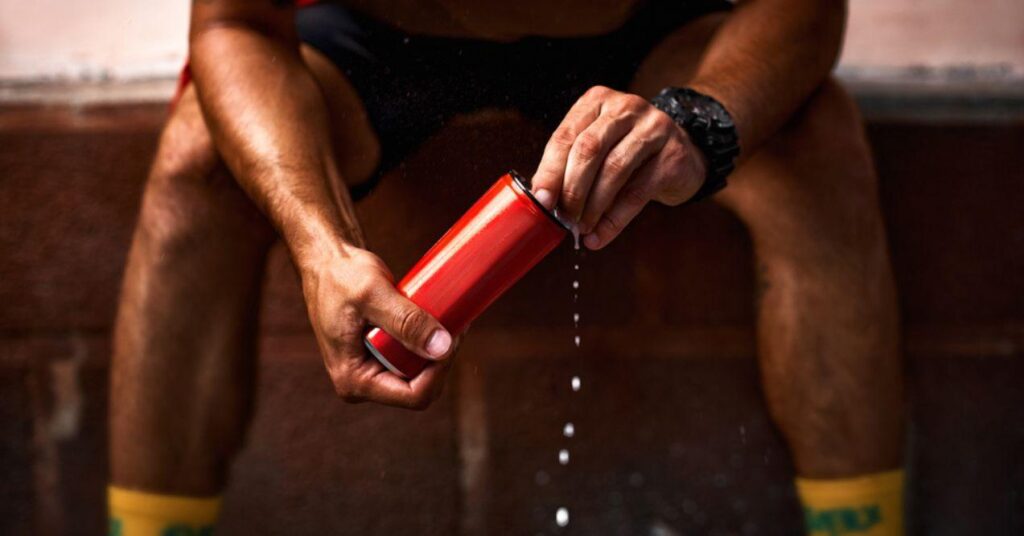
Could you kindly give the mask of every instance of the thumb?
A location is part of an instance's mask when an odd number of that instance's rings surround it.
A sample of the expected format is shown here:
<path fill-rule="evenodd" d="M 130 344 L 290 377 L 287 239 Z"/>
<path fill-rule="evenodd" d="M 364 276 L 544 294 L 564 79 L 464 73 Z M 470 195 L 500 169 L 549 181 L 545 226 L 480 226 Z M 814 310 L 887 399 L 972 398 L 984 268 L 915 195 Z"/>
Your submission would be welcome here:
<path fill-rule="evenodd" d="M 449 332 L 432 316 L 392 287 L 388 287 L 385 291 L 378 293 L 365 312 L 366 319 L 374 325 L 379 327 L 398 340 L 409 350 L 427 359 L 436 360 L 443 359 L 452 347 L 452 338 Z"/>

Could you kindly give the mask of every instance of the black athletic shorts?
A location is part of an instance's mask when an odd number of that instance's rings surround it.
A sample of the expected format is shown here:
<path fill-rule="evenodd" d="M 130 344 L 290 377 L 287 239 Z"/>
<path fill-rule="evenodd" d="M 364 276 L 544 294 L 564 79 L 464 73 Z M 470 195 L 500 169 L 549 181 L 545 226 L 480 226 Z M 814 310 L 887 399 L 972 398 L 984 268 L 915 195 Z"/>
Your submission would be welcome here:
<path fill-rule="evenodd" d="M 358 93 L 382 147 L 381 164 L 371 180 L 352 189 L 353 200 L 367 196 L 379 180 L 381 174 L 393 168 L 455 115 L 485 108 L 514 108 L 554 130 L 574 102 L 589 88 L 599 84 L 624 91 L 647 53 L 675 28 L 704 14 L 729 9 L 731 4 L 722 0 L 649 0 L 618 30 L 596 37 L 568 38 L 527 37 L 510 43 L 412 35 L 337 4 L 324 2 L 299 8 L 296 21 L 299 38 L 325 55 L 344 73 Z"/>

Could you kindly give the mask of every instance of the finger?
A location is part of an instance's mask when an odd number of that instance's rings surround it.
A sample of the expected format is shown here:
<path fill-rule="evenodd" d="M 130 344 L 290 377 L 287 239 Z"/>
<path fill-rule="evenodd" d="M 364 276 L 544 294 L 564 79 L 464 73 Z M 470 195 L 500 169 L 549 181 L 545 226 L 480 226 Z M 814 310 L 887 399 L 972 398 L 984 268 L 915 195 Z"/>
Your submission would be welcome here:
<path fill-rule="evenodd" d="M 601 105 L 602 90 L 612 91 L 605 88 L 592 88 L 574 103 L 565 117 L 549 138 L 536 173 L 531 180 L 532 190 L 535 196 L 546 208 L 553 209 L 561 192 L 569 153 L 578 135 L 599 117 Z M 550 195 L 541 192 L 548 191 Z"/>
<path fill-rule="evenodd" d="M 359 364 L 355 370 L 348 371 L 346 391 L 348 395 L 342 397 L 349 402 L 365 402 L 369 401 L 401 408 L 424 409 L 439 395 L 440 387 L 436 383 L 443 383 L 444 372 L 448 369 L 446 363 L 430 363 L 413 381 L 407 381 L 398 376 L 373 359 L 366 359 Z"/>
<path fill-rule="evenodd" d="M 631 131 L 634 125 L 634 118 L 631 114 L 621 115 L 608 115 L 600 116 L 577 137 L 569 154 L 559 204 L 565 215 L 570 221 L 579 222 L 593 183 L 598 171 L 612 147 Z"/>
<path fill-rule="evenodd" d="M 590 190 L 580 223 L 580 231 L 585 234 L 591 232 L 605 212 L 611 206 L 619 192 L 641 166 L 665 146 L 669 136 L 663 131 L 649 124 L 639 128 L 635 128 L 613 147 L 605 158 Z"/>
<path fill-rule="evenodd" d="M 417 402 L 423 407 L 440 397 L 443 392 L 453 360 L 446 360 L 435 363 L 432 363 L 422 372 L 410 382 L 410 387 L 413 392 L 412 402 Z"/>
<path fill-rule="evenodd" d="M 584 246 L 594 251 L 604 247 L 620 234 L 625 227 L 635 218 L 649 201 L 651 188 L 657 166 L 657 158 L 652 158 L 643 164 L 633 178 L 618 194 L 611 207 L 601 218 L 592 231 L 583 238 Z"/>
<path fill-rule="evenodd" d="M 383 285 L 370 297 L 363 311 L 366 318 L 371 324 L 379 327 L 397 339 L 409 350 L 429 360 L 437 360 L 445 358 L 452 346 L 452 337 L 448 332 L 435 318 L 401 294 L 391 285 Z"/>

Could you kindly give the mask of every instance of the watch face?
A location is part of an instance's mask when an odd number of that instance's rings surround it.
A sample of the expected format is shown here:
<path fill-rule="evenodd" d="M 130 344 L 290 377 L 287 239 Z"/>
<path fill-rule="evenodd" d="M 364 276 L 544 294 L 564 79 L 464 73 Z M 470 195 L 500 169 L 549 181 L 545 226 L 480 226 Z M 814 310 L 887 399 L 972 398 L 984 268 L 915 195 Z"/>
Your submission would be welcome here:
<path fill-rule="evenodd" d="M 709 110 L 712 120 L 719 126 L 728 128 L 733 126 L 731 118 L 724 108 L 717 103 L 710 103 Z"/>

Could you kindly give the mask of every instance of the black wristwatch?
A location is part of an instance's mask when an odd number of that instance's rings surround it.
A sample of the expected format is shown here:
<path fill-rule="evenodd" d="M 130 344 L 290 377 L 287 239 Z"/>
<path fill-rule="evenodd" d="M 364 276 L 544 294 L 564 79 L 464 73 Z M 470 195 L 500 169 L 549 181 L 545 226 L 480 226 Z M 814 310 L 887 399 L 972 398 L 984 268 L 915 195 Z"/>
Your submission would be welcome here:
<path fill-rule="evenodd" d="M 724 188 L 727 183 L 727 176 L 734 170 L 736 159 L 739 153 L 738 136 L 732 117 L 721 103 L 709 96 L 688 88 L 665 87 L 651 102 L 654 106 L 669 115 L 688 135 L 693 142 L 705 155 L 708 165 L 707 174 L 703 185 L 688 202 L 692 203 L 710 196 Z"/>

